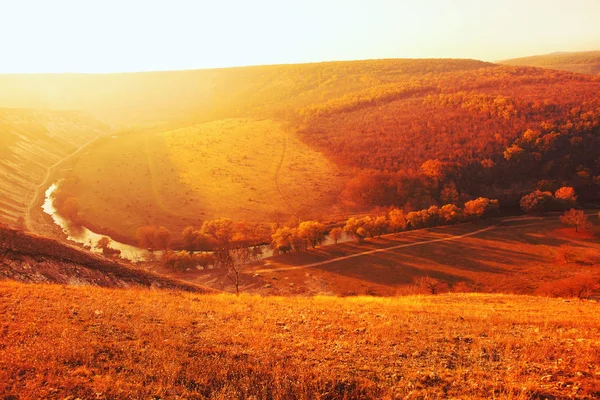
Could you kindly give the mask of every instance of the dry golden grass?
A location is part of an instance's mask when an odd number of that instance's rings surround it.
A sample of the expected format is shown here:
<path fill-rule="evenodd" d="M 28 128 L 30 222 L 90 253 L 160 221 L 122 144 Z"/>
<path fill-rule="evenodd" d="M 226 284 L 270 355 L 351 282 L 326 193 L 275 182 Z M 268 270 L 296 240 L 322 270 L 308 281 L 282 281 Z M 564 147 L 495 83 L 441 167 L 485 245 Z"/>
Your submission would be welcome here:
<path fill-rule="evenodd" d="M 76 195 L 80 201 L 84 223 L 101 231 L 110 231 L 116 238 L 133 240 L 137 228 L 144 225 L 163 225 L 177 235 L 188 225 L 198 226 L 201 221 L 223 217 L 254 222 L 269 222 L 281 214 L 283 220 L 296 213 L 307 214 L 307 209 L 329 214 L 344 183 L 344 175 L 333 163 L 298 140 L 293 133 L 287 132 L 277 123 L 269 120 L 258 121 L 229 119 L 158 133 L 139 133 L 123 134 L 104 140 L 92 148 L 74 165 L 72 173 L 79 181 Z"/>
<path fill-rule="evenodd" d="M 449 295 L 395 298 L 293 298 L 221 295 L 197 295 L 179 292 L 109 289 L 0 283 L 0 394 L 28 398 L 63 398 L 68 395 L 84 398 L 270 398 L 274 399 L 435 398 L 592 398 L 600 395 L 600 320 L 597 303 L 508 295 Z"/>

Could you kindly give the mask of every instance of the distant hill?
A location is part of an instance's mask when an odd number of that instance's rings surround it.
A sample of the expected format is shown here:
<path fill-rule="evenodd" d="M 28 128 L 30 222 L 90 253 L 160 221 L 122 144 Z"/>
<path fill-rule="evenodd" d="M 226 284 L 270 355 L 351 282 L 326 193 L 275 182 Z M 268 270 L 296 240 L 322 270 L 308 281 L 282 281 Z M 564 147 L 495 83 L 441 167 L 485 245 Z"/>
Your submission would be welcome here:
<path fill-rule="evenodd" d="M 203 122 L 224 118 L 255 116 L 270 117 L 284 114 L 290 110 L 343 96 L 347 94 L 382 84 L 400 82 L 408 77 L 476 69 L 492 65 L 481 61 L 469 60 L 391 59 L 287 65 L 275 65 L 199 70 L 109 74 L 48 74 L 0 75 L 0 107 L 11 107 L 83 110 L 110 123 L 126 124 L 151 123 Z"/>
<path fill-rule="evenodd" d="M 53 283 L 77 285 L 87 285 L 116 288 L 133 287 L 146 287 L 172 289 L 203 293 L 210 293 L 215 291 L 199 286 L 182 282 L 110 260 L 100 256 L 54 240 L 40 237 L 4 227 L 0 227 L 0 280 L 11 280 L 30 283 Z"/>
<path fill-rule="evenodd" d="M 499 64 L 525 66 L 532 66 L 581 73 L 593 75 L 600 74 L 600 51 L 588 51 L 584 52 L 560 52 L 542 55 L 505 60 L 499 62 Z"/>

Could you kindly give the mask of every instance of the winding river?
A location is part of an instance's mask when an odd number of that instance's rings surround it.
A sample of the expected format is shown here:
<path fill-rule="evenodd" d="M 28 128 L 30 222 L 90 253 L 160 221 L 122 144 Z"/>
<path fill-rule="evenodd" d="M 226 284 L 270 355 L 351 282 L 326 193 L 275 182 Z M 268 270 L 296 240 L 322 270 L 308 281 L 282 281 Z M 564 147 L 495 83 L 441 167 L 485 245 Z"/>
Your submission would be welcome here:
<path fill-rule="evenodd" d="M 147 261 L 160 258 L 160 252 L 151 252 L 145 249 L 119 242 L 106 235 L 101 235 L 92 231 L 85 227 L 75 227 L 65 218 L 59 215 L 53 203 L 53 193 L 57 190 L 59 182 L 53 184 L 46 190 L 44 202 L 42 208 L 45 213 L 51 216 L 55 224 L 59 226 L 66 235 L 68 240 L 90 247 L 90 250 L 97 253 L 102 253 L 102 250 L 96 247 L 100 239 L 104 237 L 111 238 L 110 247 L 121 251 L 120 257 L 134 262 Z M 268 246 L 263 246 L 263 252 L 261 260 L 273 256 L 273 250 Z M 344 233 L 338 243 L 348 242 L 354 239 Z M 327 235 L 322 245 L 327 245 L 334 244 L 334 241 Z"/>
<path fill-rule="evenodd" d="M 96 245 L 101 238 L 107 236 L 95 233 L 85 227 L 73 227 L 67 219 L 59 215 L 54 207 L 52 195 L 58 186 L 58 182 L 51 185 L 45 192 L 45 199 L 42 208 L 45 213 L 51 216 L 55 224 L 58 225 L 67 236 L 67 239 L 90 247 L 92 252 L 102 253 L 101 249 L 96 248 Z M 145 249 L 133 246 L 116 241 L 111 238 L 110 247 L 121 251 L 121 257 L 135 262 L 151 260 L 154 257 L 152 253 Z"/>

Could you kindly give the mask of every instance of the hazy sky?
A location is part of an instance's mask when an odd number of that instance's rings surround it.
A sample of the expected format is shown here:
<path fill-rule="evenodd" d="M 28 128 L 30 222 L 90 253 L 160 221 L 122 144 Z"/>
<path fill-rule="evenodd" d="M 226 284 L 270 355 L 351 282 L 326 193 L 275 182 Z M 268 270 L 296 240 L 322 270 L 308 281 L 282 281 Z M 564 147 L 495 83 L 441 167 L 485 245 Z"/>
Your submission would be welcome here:
<path fill-rule="evenodd" d="M 105 72 L 204 68 L 228 66 L 397 57 L 439 57 L 472 58 L 490 61 L 551 52 L 600 49 L 600 0 L 324 0 L 212 0 L 168 0 L 163 1 L 141 0 L 0 0 L 0 72 Z"/>

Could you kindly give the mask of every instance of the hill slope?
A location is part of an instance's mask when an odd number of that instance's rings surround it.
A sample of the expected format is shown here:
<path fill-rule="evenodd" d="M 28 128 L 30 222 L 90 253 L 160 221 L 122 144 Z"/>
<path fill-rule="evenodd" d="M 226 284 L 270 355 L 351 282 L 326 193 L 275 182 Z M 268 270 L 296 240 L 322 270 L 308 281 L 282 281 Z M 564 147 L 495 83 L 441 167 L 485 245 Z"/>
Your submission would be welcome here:
<path fill-rule="evenodd" d="M 75 247 L 49 239 L 39 237 L 8 228 L 0 227 L 0 280 L 8 279 L 22 282 L 45 283 L 54 283 L 78 285 L 90 285 L 108 287 L 148 287 L 176 289 L 197 292 L 213 292 L 212 290 L 151 273 L 107 259 L 98 255 L 83 251 Z"/>
<path fill-rule="evenodd" d="M 499 62 L 499 64 L 525 66 L 532 66 L 581 73 L 593 75 L 600 74 L 600 51 L 589 51 L 585 52 L 574 52 L 554 53 L 545 55 L 541 55 L 505 60 Z"/>
<path fill-rule="evenodd" d="M 108 126 L 84 113 L 76 111 L 59 111 L 24 109 L 0 109 L 0 177 L 0 221 L 14 224 L 21 216 L 20 225 L 24 223 L 23 218 L 29 203 L 34 197 L 39 185 L 43 182 L 50 167 L 73 152 L 85 143 L 108 131 Z"/>
<path fill-rule="evenodd" d="M 594 398 L 600 395 L 600 341 L 600 322 L 596 303 L 504 295 L 448 295 L 387 299 L 365 298 L 268 298 L 226 295 L 208 296 L 159 291 L 67 287 L 0 283 L 0 343 L 0 394 L 31 398 L 63 398 L 68 395 L 84 398 L 270 398 L 275 399 L 428 398 Z"/>

